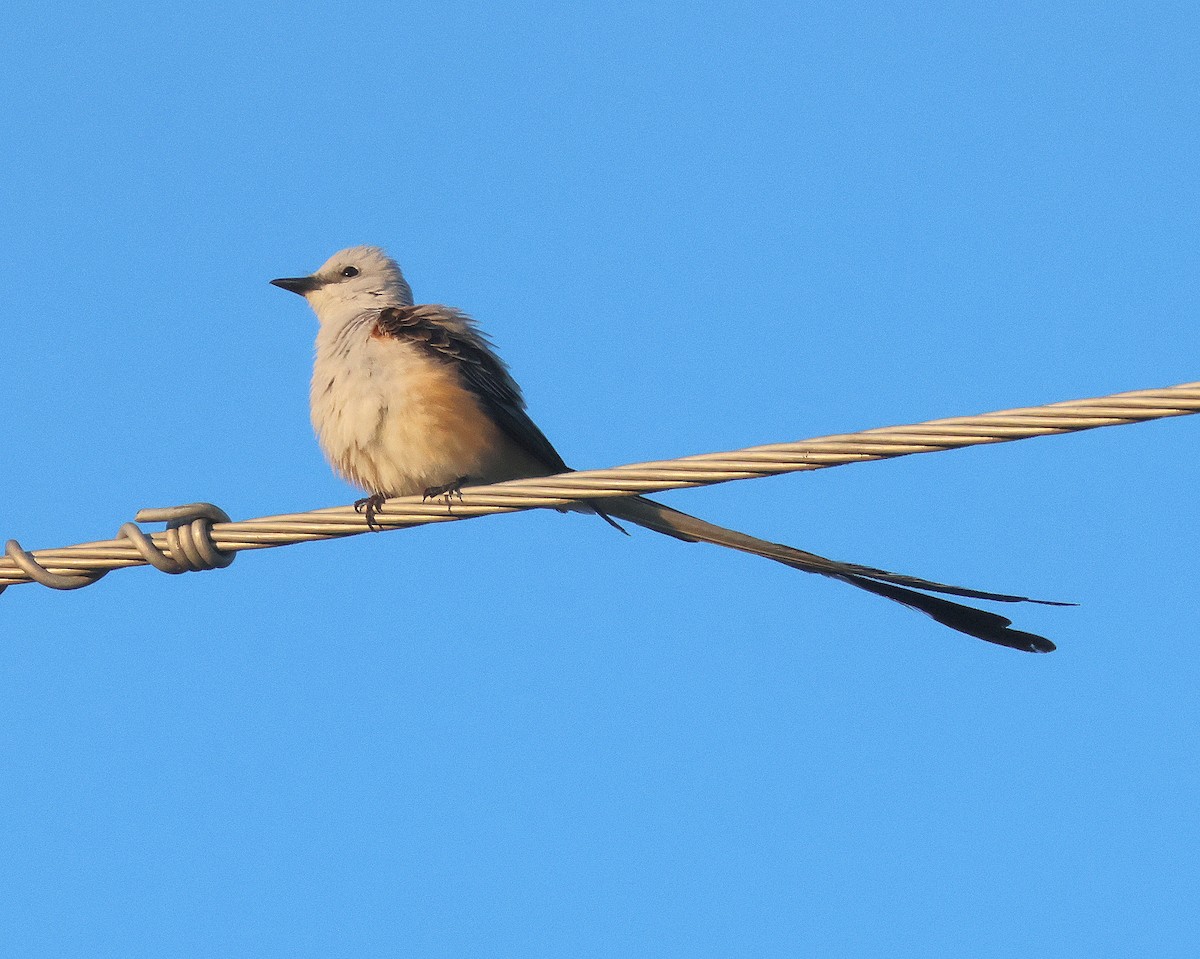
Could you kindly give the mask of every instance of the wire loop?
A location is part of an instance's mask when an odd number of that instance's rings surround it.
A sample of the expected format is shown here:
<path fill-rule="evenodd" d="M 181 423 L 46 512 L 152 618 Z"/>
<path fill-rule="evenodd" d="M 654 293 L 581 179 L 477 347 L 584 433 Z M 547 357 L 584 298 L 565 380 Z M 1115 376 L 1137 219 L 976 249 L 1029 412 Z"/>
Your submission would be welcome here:
<path fill-rule="evenodd" d="M 207 503 L 195 503 L 175 507 L 142 509 L 135 516 L 137 522 L 166 522 L 167 553 L 163 551 L 133 522 L 123 524 L 118 536 L 129 540 L 146 563 L 163 572 L 173 574 L 229 567 L 237 553 L 221 551 L 212 540 L 211 531 L 214 522 L 231 523 L 229 516 L 217 506 Z"/>
<path fill-rule="evenodd" d="M 86 574 L 62 574 L 52 573 L 43 566 L 13 538 L 6 542 L 5 553 L 32 581 L 56 590 L 74 590 L 90 585 L 105 576 L 109 570 L 104 570 Z"/>

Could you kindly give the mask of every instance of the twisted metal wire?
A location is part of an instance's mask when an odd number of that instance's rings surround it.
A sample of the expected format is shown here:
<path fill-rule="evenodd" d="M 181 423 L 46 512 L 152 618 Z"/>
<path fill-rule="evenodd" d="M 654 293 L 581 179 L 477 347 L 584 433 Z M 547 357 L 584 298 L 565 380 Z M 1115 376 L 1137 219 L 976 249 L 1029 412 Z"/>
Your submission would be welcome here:
<path fill-rule="evenodd" d="M 908 455 L 1128 424 L 1200 412 L 1200 381 L 1175 386 L 927 422 L 679 458 L 466 488 L 462 499 L 427 501 L 412 496 L 388 500 L 374 517 L 375 526 L 401 528 L 535 508 L 564 506 L 576 501 L 694 487 Z M 12 584 L 36 581 L 60 590 L 87 586 L 113 569 L 147 564 L 169 573 L 228 566 L 236 552 L 367 533 L 367 519 L 350 505 L 232 522 L 222 511 L 208 503 L 160 510 L 142 510 L 138 522 L 168 521 L 169 530 L 147 536 L 135 524 L 124 524 L 119 539 L 27 552 L 11 539 L 0 562 L 0 591 Z"/>

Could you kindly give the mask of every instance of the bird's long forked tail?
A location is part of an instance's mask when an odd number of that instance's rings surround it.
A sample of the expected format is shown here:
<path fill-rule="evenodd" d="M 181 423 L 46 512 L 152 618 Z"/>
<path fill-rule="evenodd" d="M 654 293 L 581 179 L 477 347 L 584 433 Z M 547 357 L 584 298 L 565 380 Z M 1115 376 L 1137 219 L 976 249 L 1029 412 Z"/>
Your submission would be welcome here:
<path fill-rule="evenodd" d="M 796 569 L 833 578 L 925 613 L 939 623 L 970 636 L 1021 651 L 1043 653 L 1053 651 L 1056 647 L 1049 639 L 1013 628 L 1011 620 L 997 614 L 917 591 L 922 590 L 998 602 L 1025 602 L 1056 606 L 1068 606 L 1072 604 L 964 588 L 859 565 L 839 562 L 809 552 L 770 542 L 712 524 L 643 497 L 604 499 L 602 509 L 608 515 L 687 542 L 706 542 L 763 557 Z"/>

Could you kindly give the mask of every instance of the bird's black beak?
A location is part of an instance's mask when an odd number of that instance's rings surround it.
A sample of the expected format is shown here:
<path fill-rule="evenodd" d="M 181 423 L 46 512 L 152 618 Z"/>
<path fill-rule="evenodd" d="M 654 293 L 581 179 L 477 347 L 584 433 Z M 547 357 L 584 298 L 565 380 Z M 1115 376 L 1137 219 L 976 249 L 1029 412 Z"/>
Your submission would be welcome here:
<path fill-rule="evenodd" d="M 271 279 L 270 283 L 280 288 L 300 295 L 305 296 L 319 288 L 322 284 L 320 280 L 312 276 L 305 277 Z"/>

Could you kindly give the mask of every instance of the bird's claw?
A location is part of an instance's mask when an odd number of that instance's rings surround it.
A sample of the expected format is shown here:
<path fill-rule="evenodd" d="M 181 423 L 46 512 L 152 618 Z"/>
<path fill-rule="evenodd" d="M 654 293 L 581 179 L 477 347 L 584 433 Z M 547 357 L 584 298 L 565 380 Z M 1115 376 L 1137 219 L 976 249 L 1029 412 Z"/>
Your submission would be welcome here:
<path fill-rule="evenodd" d="M 386 500 L 386 495 L 377 493 L 358 500 L 353 504 L 356 512 L 365 514 L 366 521 L 369 531 L 381 531 L 385 528 L 376 521 L 376 515 Z"/>
<path fill-rule="evenodd" d="M 463 500 L 462 487 L 470 477 L 463 475 L 449 483 L 438 486 L 427 487 L 423 493 L 422 502 L 440 497 L 444 500 L 449 512 L 453 498 L 457 498 L 460 502 Z"/>

